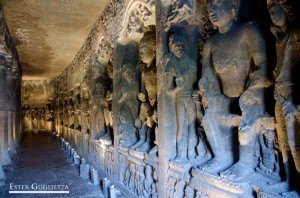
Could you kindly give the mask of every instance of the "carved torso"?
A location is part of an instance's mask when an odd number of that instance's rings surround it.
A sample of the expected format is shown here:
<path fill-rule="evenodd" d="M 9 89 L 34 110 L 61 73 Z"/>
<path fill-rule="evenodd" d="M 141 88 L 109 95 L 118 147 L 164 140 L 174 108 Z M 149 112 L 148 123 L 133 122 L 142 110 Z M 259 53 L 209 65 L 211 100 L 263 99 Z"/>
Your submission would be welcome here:
<path fill-rule="evenodd" d="M 274 73 L 276 81 L 276 86 L 283 86 L 281 90 L 286 90 L 286 94 L 281 91 L 280 95 L 287 99 L 291 97 L 289 91 L 287 91 L 288 88 L 294 85 L 294 84 L 297 80 L 298 77 L 293 74 L 297 74 L 297 68 L 295 67 L 298 67 L 300 63 L 300 52 L 299 54 L 300 46 L 300 35 L 299 37 L 300 29 L 298 28 L 294 28 L 289 31 L 290 32 L 284 33 L 279 33 L 276 35 L 277 39 L 276 47 L 277 55 L 277 61 L 276 68 Z"/>
<path fill-rule="evenodd" d="M 187 57 L 180 59 L 175 58 L 177 57 L 171 56 L 170 60 L 167 65 L 166 68 L 166 72 L 171 74 L 174 78 L 174 83 L 175 87 L 182 88 L 176 95 L 180 95 L 188 93 L 190 97 L 190 93 L 194 90 L 194 82 L 196 82 L 197 74 L 197 68 L 196 63 L 191 60 Z"/>
<path fill-rule="evenodd" d="M 155 100 L 156 99 L 157 91 L 157 76 L 156 65 L 156 61 L 154 60 L 151 65 L 152 66 L 146 67 L 146 66 L 143 68 L 142 79 L 145 86 L 145 88 L 147 92 L 148 96 L 151 100 Z"/>
<path fill-rule="evenodd" d="M 262 35 L 257 35 L 257 27 L 254 25 L 249 23 L 243 25 L 239 24 L 235 24 L 235 27 L 233 27 L 227 32 L 223 34 L 217 34 L 207 41 L 210 46 L 211 50 L 211 60 L 213 65 L 213 69 L 218 77 L 221 81 L 223 92 L 226 96 L 231 97 L 239 97 L 243 92 L 246 88 L 247 79 L 251 71 L 251 67 L 252 57 L 254 53 L 259 53 L 259 46 L 252 46 L 251 39 L 255 39 L 256 37 Z"/>

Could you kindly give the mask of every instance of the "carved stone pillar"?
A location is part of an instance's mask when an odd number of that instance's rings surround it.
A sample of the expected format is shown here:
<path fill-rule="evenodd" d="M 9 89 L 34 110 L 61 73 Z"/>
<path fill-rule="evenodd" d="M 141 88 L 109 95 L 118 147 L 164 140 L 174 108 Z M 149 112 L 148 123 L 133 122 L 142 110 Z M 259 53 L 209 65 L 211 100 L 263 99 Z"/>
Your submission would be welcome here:
<path fill-rule="evenodd" d="M 172 112 L 171 104 L 170 99 L 165 92 L 165 88 L 163 78 L 163 72 L 162 68 L 163 64 L 163 56 L 162 51 L 165 50 L 165 45 L 167 42 L 167 36 L 164 31 L 157 31 L 156 40 L 156 47 L 157 75 L 157 80 L 158 94 L 157 98 L 158 102 L 158 121 L 159 119 L 158 128 L 158 149 L 159 157 L 158 161 L 159 165 L 158 174 L 158 197 L 167 197 L 166 192 L 167 186 L 168 172 L 167 174 L 169 160 L 172 154 L 177 149 L 172 145 L 175 145 L 175 139 L 171 137 L 172 134 L 167 131 L 176 131 L 176 125 L 173 124 L 177 121 L 173 120 L 171 115 L 175 115 L 175 112 Z M 167 19 L 166 12 L 167 14 L 167 7 L 164 1 L 158 0 L 156 3 L 156 30 L 163 30 Z M 167 145 L 166 142 L 170 142 Z"/>
<path fill-rule="evenodd" d="M 2 165 L 7 165 L 11 163 L 11 160 L 8 151 L 8 119 L 7 110 L 8 98 L 8 94 L 6 91 L 6 75 L 7 77 L 6 71 L 7 69 L 5 63 L 6 63 L 6 59 L 2 56 L 0 56 L 0 91 L 1 89 L 0 96 L 0 160 Z"/>
<path fill-rule="evenodd" d="M 14 95 L 13 92 L 15 91 L 13 86 L 12 69 L 10 66 L 11 62 L 11 58 L 9 58 L 8 57 L 7 62 L 9 65 L 7 71 L 7 90 L 9 94 L 9 99 L 7 107 L 8 115 L 8 144 L 9 150 L 11 154 L 15 154 L 16 152 L 14 142 L 14 115 L 15 103 L 13 95 Z"/>
<path fill-rule="evenodd" d="M 200 70 L 197 66 L 198 55 L 196 54 L 199 43 L 200 33 L 199 23 L 195 20 L 200 18 L 199 13 L 196 12 L 199 2 L 191 0 L 180 1 L 164 0 L 157 0 L 155 5 L 156 9 L 156 48 L 157 82 L 158 91 L 157 95 L 158 113 L 158 162 L 159 166 L 158 171 L 158 197 L 167 197 L 168 183 L 168 179 L 172 178 L 169 173 L 174 170 L 184 177 L 189 174 L 189 170 L 193 163 L 198 163 L 197 157 L 201 156 L 199 151 L 198 153 L 199 137 L 195 130 L 198 127 L 196 121 L 196 113 L 197 109 L 194 97 L 196 90 L 192 84 L 196 83 L 199 76 Z M 176 186 L 180 189 L 186 185 L 185 179 L 178 176 L 178 180 Z M 175 197 L 183 197 L 185 194 L 179 194 L 179 189 Z M 179 50 L 176 46 L 181 46 Z M 186 73 L 179 72 L 184 70 Z M 172 81 L 170 77 L 173 77 L 173 83 Z M 185 108 L 182 104 L 186 104 Z M 176 163 L 178 165 L 171 166 Z"/>
<path fill-rule="evenodd" d="M 0 93 L 0 140 L 1 146 L 4 138 L 4 132 L 5 128 L 4 123 L 5 125 L 3 118 L 5 114 L 5 108 L 2 107 L 6 105 L 2 103 L 5 103 L 5 94 Z M 0 160 L 0 187 L 6 186 L 5 185 L 5 178 L 6 180 L 5 174 L 2 168 L 2 160 Z M 1 65 L 0 69 L 1 73 L 0 74 L 2 74 L 2 69 L 4 70 L 3 66 L 4 62 L 5 61 L 1 59 Z M 2 83 L 0 84 L 1 88 L 3 87 Z M 0 152 L 0 156 L 2 153 L 3 152 Z M 2 79 L 0 79 L 1 80 L 0 82 L 2 82 Z"/>
<path fill-rule="evenodd" d="M 16 62 L 14 62 L 13 67 L 13 72 L 12 76 L 13 80 L 13 89 L 14 89 L 12 93 L 13 101 L 13 133 L 14 145 L 16 149 L 19 145 L 19 143 L 21 132 L 21 74 L 18 67 Z"/>

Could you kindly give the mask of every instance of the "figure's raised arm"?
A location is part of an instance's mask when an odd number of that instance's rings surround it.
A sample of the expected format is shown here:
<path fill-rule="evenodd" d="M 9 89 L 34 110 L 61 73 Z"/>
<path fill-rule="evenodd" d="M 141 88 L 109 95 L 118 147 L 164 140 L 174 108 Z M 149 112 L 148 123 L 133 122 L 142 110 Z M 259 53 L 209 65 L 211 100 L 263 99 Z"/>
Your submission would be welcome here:
<path fill-rule="evenodd" d="M 205 45 L 203 51 L 203 59 L 202 72 L 202 76 L 199 82 L 198 86 L 201 93 L 204 94 L 203 92 L 208 95 L 221 94 L 221 90 L 220 86 L 219 81 L 214 71 L 212 58 L 211 45 L 210 41 L 208 40 Z"/>

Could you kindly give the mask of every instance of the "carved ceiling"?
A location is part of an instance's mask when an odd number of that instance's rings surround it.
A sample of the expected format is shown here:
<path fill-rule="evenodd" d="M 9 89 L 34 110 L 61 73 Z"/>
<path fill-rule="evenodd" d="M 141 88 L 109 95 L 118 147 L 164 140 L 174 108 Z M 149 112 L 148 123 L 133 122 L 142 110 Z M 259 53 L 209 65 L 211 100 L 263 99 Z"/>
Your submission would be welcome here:
<path fill-rule="evenodd" d="M 72 61 L 84 42 L 93 26 L 107 4 L 109 0 L 21 0 L 0 0 L 4 13 L 5 18 L 11 35 L 18 51 L 24 71 L 23 80 L 44 79 L 58 76 Z"/>

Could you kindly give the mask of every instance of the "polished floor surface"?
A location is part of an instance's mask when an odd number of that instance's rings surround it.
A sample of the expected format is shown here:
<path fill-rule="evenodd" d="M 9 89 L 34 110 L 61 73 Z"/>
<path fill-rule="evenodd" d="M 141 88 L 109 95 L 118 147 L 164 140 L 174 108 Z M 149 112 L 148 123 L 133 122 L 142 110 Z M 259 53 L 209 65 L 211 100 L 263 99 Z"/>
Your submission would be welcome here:
<path fill-rule="evenodd" d="M 5 194 L 0 197 L 38 198 L 49 197 L 53 198 L 58 197 L 84 198 L 97 197 L 103 197 L 99 186 L 93 186 L 87 183 L 89 182 L 82 179 L 79 175 L 78 167 L 72 166 L 72 162 L 59 144 L 57 139 L 50 136 L 42 135 L 26 135 L 15 159 L 9 175 Z M 20 187 L 26 190 L 26 185 L 29 185 L 30 190 L 40 188 L 52 190 L 51 188 L 69 190 L 69 194 L 9 194 L 9 190 L 19 191 Z"/>

